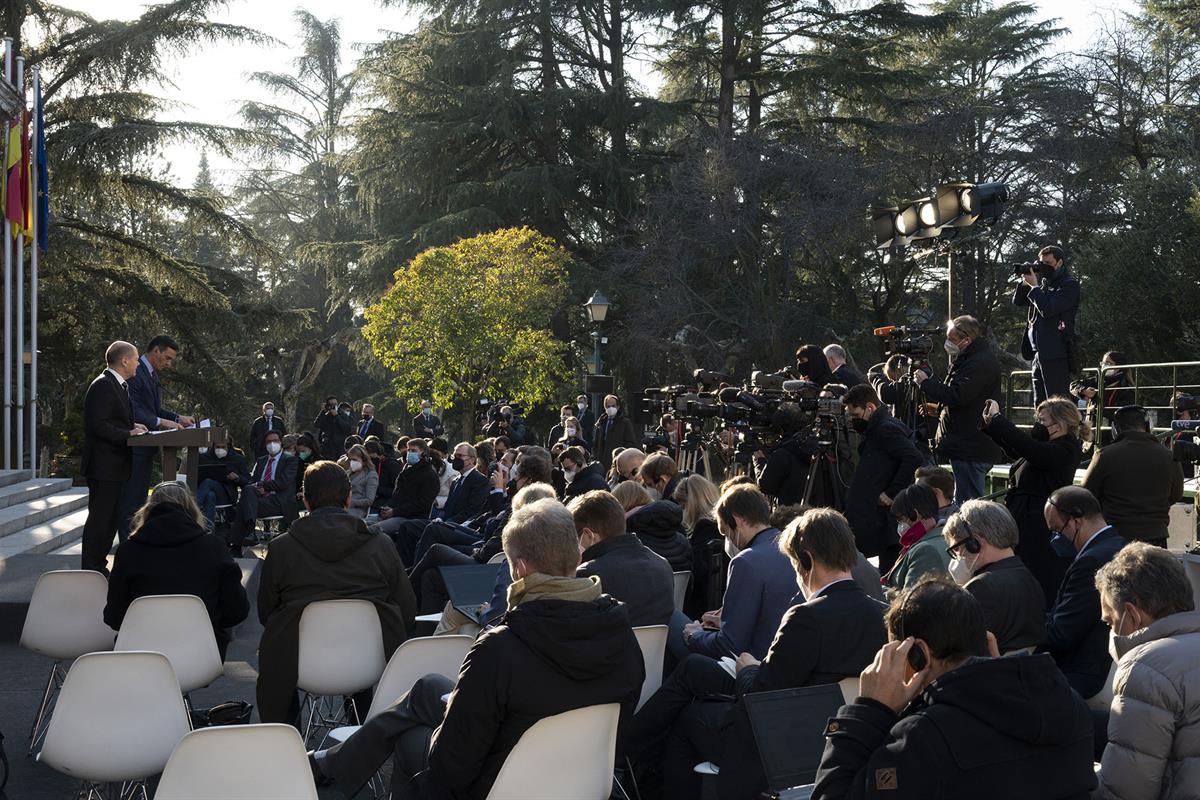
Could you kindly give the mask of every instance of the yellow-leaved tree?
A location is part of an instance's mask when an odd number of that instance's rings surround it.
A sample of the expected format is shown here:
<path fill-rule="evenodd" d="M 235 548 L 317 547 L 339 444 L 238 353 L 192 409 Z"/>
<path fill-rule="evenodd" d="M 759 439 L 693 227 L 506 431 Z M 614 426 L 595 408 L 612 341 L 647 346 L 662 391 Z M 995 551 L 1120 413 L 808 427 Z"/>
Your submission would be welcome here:
<path fill-rule="evenodd" d="M 366 309 L 363 333 L 377 358 L 396 375 L 394 386 L 397 396 L 411 401 L 429 396 L 436 405 L 460 410 L 464 437 L 474 435 L 473 411 L 479 397 L 503 398 L 528 405 L 552 400 L 559 385 L 569 377 L 565 344 L 550 333 L 550 317 L 566 301 L 569 253 L 551 239 L 527 227 L 504 229 L 464 239 L 452 245 L 427 249 L 395 273 L 394 282 L 376 304 Z"/>

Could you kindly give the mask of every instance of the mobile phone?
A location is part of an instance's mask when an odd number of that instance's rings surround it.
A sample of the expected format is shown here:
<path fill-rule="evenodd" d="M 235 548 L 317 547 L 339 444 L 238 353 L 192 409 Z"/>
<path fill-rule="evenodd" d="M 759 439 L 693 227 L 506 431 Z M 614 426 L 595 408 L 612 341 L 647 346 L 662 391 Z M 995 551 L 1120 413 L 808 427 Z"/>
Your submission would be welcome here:
<path fill-rule="evenodd" d="M 909 665 L 913 668 L 915 672 L 919 672 L 927 666 L 927 659 L 924 650 L 920 648 L 914 639 L 912 647 L 907 654 L 907 658 Z"/>

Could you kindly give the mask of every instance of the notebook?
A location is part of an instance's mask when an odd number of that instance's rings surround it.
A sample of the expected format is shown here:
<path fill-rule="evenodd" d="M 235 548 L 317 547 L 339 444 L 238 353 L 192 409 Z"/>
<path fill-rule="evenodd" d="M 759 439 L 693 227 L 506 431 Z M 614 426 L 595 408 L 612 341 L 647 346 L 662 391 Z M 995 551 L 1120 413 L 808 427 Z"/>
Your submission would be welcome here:
<path fill-rule="evenodd" d="M 836 684 L 815 686 L 749 694 L 743 697 L 771 795 L 779 800 L 807 800 L 812 796 L 813 785 L 825 746 L 825 731 L 828 719 L 835 715 L 844 702 L 840 686 Z"/>

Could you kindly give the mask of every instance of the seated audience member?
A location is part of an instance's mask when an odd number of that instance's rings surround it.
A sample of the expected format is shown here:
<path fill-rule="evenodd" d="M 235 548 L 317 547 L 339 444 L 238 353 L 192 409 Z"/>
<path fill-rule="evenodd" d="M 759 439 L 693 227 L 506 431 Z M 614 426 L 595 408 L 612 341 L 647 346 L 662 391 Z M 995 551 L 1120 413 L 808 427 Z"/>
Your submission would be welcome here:
<path fill-rule="evenodd" d="M 378 487 L 379 477 L 372 459 L 363 445 L 354 445 L 347 448 L 346 467 L 351 487 L 351 498 L 350 513 L 364 519 L 373 504 Z"/>
<path fill-rule="evenodd" d="M 347 468 L 348 458 L 346 454 L 352 447 L 363 444 L 363 438 L 356 434 L 352 434 L 344 439 L 343 444 L 343 454 L 337 460 L 338 465 L 345 469 Z"/>
<path fill-rule="evenodd" d="M 1200 702 L 1200 614 L 1195 611 L 1192 587 L 1177 556 L 1145 543 L 1131 543 L 1095 574 L 1105 621 L 1111 629 L 1113 654 L 1118 661 L 1111 715 L 1108 722 L 1108 742 L 1100 762 L 1098 798 L 1193 798 L 1200 784 Z"/>
<path fill-rule="evenodd" d="M 622 448 L 614 457 L 612 463 L 612 473 L 609 477 L 610 485 L 614 486 L 621 482 L 635 479 L 640 468 L 648 456 L 639 448 Z"/>
<path fill-rule="evenodd" d="M 1044 511 L 1047 525 L 1055 534 L 1052 543 L 1063 556 L 1072 559 L 1052 607 L 1047 614 L 1045 650 L 1052 655 L 1072 687 L 1085 698 L 1091 698 L 1103 688 L 1112 664 L 1108 649 L 1108 630 L 1101 618 L 1100 598 L 1095 583 L 1095 572 L 1114 557 L 1125 543 L 1118 531 L 1106 522 L 1096 498 L 1083 487 L 1068 486 L 1055 491 L 1047 501 Z"/>
<path fill-rule="evenodd" d="M 460 442 L 454 449 L 452 465 L 459 476 L 451 486 L 445 506 L 433 513 L 430 518 L 456 524 L 463 524 L 483 511 L 488 501 L 489 479 L 477 469 L 477 448 L 466 442 Z M 430 520 L 422 517 L 393 522 L 381 530 L 387 532 L 394 529 L 393 540 L 405 564 L 416 564 L 416 550 L 422 535 Z"/>
<path fill-rule="evenodd" d="M 649 549 L 634 535 L 626 532 L 626 519 L 620 504 L 607 490 L 595 490 L 575 498 L 568 506 L 573 518 L 582 551 L 582 563 L 576 572 L 579 577 L 598 576 L 605 592 L 625 604 L 632 626 L 667 625 L 674 609 L 674 583 L 671 568 L 667 561 Z"/>
<path fill-rule="evenodd" d="M 503 531 L 503 548 L 516 580 L 509 589 L 509 610 L 502 623 L 478 639 L 464 661 L 456 682 L 439 675 L 425 675 L 393 706 L 370 720 L 343 744 L 313 754 L 314 770 L 335 780 L 348 798 L 357 792 L 393 755 L 393 798 L 486 798 L 509 752 L 528 728 L 544 717 L 587 706 L 619 702 L 621 710 L 620 732 L 626 729 L 640 695 L 644 674 L 642 657 L 624 606 L 603 592 L 598 578 L 576 578 L 580 547 L 571 515 L 557 500 L 544 499 L 515 511 Z"/>
<path fill-rule="evenodd" d="M 259 618 L 264 627 L 260 643 L 257 699 L 261 721 L 298 725 L 299 699 L 296 689 L 299 621 L 305 607 L 312 602 L 331 599 L 365 599 L 375 604 L 381 623 L 386 658 L 404 641 L 415 620 L 415 600 L 407 575 L 389 538 L 369 531 L 362 520 L 349 512 L 351 492 L 348 474 L 333 462 L 321 461 L 306 469 L 303 492 L 305 505 L 310 513 L 293 524 L 288 533 L 273 540 L 262 565 L 257 602 Z"/>
<path fill-rule="evenodd" d="M 295 457 L 298 438 L 298 434 L 284 434 L 281 440 L 282 451 L 287 454 Z"/>
<path fill-rule="evenodd" d="M 236 505 L 241 487 L 250 482 L 250 473 L 244 457 L 230 447 L 228 440 L 213 441 L 213 446 L 205 452 L 200 453 L 198 475 L 199 481 L 196 492 L 196 502 L 212 529 L 217 505 Z"/>
<path fill-rule="evenodd" d="M 459 476 L 458 471 L 454 469 L 450 462 L 450 448 L 448 443 L 444 438 L 438 437 L 430 440 L 429 445 L 433 462 L 440 481 L 438 494 L 436 498 L 436 509 L 442 509 L 448 497 L 450 488 Z"/>
<path fill-rule="evenodd" d="M 948 520 L 943 531 L 943 538 L 952 559 L 949 565 L 950 576 L 979 601 L 987 630 L 995 636 L 1001 654 L 1019 650 L 1032 650 L 1045 641 L 1046 607 L 1038 581 L 1013 551 L 1019 537 L 1016 523 L 1008 509 L 998 503 L 977 499 L 969 501 Z"/>
<path fill-rule="evenodd" d="M 558 464 L 565 480 L 564 498 L 564 503 L 589 491 L 608 489 L 608 485 L 604 478 L 603 469 L 598 462 L 588 463 L 586 451 L 579 447 L 566 447 L 558 457 Z"/>
<path fill-rule="evenodd" d="M 933 490 L 938 504 L 938 512 L 937 519 L 939 523 L 944 524 L 951 514 L 956 512 L 960 506 L 954 501 L 954 475 L 949 469 L 936 465 L 924 465 L 917 468 L 914 474 L 916 483 L 924 484 Z"/>
<path fill-rule="evenodd" d="M 714 510 L 720 532 L 725 538 L 727 548 L 735 553 L 729 566 L 726 593 L 721 611 L 706 614 L 703 621 L 688 622 L 682 629 L 683 650 L 679 649 L 674 634 L 667 643 L 679 657 L 689 652 L 716 658 L 738 655 L 746 651 L 756 658 L 764 657 L 783 616 L 798 591 L 795 572 L 787 558 L 777 545 L 780 532 L 769 524 L 770 508 L 765 495 L 751 484 L 735 484 L 721 495 Z M 673 617 L 673 627 L 682 621 L 680 613 Z"/>
<path fill-rule="evenodd" d="M 382 442 L 374 436 L 365 441 L 364 446 L 375 465 L 375 469 L 378 476 L 378 486 L 371 510 L 377 513 L 385 506 L 390 499 L 395 487 L 396 480 L 403 466 L 397 458 L 387 452 Z"/>
<path fill-rule="evenodd" d="M 235 557 L 240 557 L 245 537 L 252 533 L 257 519 L 264 517 L 281 516 L 284 530 L 298 515 L 298 505 L 294 490 L 299 460 L 282 452 L 281 436 L 276 430 L 265 433 L 264 444 L 267 454 L 258 460 L 251 475 L 249 483 L 244 486 L 239 498 L 234 524 L 227 533 L 227 542 Z"/>
<path fill-rule="evenodd" d="M 624 481 L 612 488 L 611 492 L 621 505 L 627 517 L 639 509 L 649 505 L 653 501 L 648 491 L 639 483 L 635 481 Z"/>
<path fill-rule="evenodd" d="M 319 459 L 319 448 L 315 437 L 310 432 L 304 432 L 297 437 L 296 450 L 296 455 L 299 461 L 296 477 L 296 493 L 298 500 L 302 492 L 303 480 L 305 468 Z"/>
<path fill-rule="evenodd" d="M 436 470 L 435 456 L 425 439 L 413 438 L 407 441 L 403 451 L 404 465 L 397 477 L 392 494 L 380 511 L 380 521 L 375 527 L 388 535 L 393 535 L 405 519 L 427 517 L 434 505 L 440 486 L 440 480 Z"/>
<path fill-rule="evenodd" d="M 479 441 L 475 444 L 476 454 L 476 462 L 475 469 L 482 475 L 486 477 L 490 475 L 492 464 L 496 462 L 498 456 L 494 444 L 494 439 Z"/>
<path fill-rule="evenodd" d="M 680 471 L 674 458 L 664 453 L 656 453 L 647 457 L 638 470 L 638 479 L 648 488 L 657 491 L 661 499 L 670 501 L 674 501 L 674 494 L 679 483 L 691 473 L 686 471 Z"/>
<path fill-rule="evenodd" d="M 1083 478 L 1082 486 L 1095 496 L 1105 516 L 1127 541 L 1148 541 L 1161 547 L 1166 547 L 1170 509 L 1171 505 L 1181 500 L 1183 495 L 1183 476 L 1180 465 L 1174 461 L 1171 451 L 1152 434 L 1144 410 L 1139 406 L 1127 406 L 1118 410 L 1111 421 L 1115 440 L 1112 444 L 1096 450 Z"/>
<path fill-rule="evenodd" d="M 929 487 L 919 484 L 913 484 L 901 490 L 895 497 L 890 507 L 892 514 L 898 523 L 897 532 L 900 536 L 900 552 L 894 565 L 885 578 L 885 585 L 889 592 L 897 592 L 910 588 L 927 575 L 948 577 L 949 560 L 942 537 L 942 524 L 937 521 L 938 508 L 936 498 Z"/>
<path fill-rule="evenodd" d="M 241 569 L 232 559 L 222 539 L 207 532 L 205 521 L 185 485 L 166 481 L 155 487 L 146 503 L 132 518 L 130 536 L 118 545 L 108 583 L 107 603 L 103 611 L 104 623 L 118 631 L 130 604 L 141 596 L 177 594 L 195 595 L 203 601 L 208 612 L 222 661 L 231 638 L 229 629 L 243 621 L 249 613 L 248 598 L 241 582 Z"/>
<path fill-rule="evenodd" d="M 683 525 L 683 509 L 670 500 L 657 500 L 636 509 L 627 517 L 626 528 L 628 532 L 634 534 L 651 550 L 668 561 L 674 572 L 691 570 L 693 565 L 692 548 Z"/>
<path fill-rule="evenodd" d="M 867 596 L 883 603 L 885 596 L 879 570 L 856 548 L 857 555 L 855 565 L 851 571 L 853 578 Z M 770 522 L 773 527 L 783 530 L 812 507 L 803 504 L 796 504 L 787 506 L 778 506 L 772 511 Z"/>
<path fill-rule="evenodd" d="M 708 600 L 711 592 L 720 592 L 722 586 L 711 586 L 711 574 L 714 568 L 714 558 L 718 558 L 723 545 L 717 526 L 713 510 L 719 496 L 718 488 L 704 475 L 692 474 L 681 480 L 675 489 L 673 497 L 683 511 L 682 523 L 689 540 L 692 556 L 690 585 L 684 603 L 684 614 L 692 618 L 698 618 L 716 602 Z M 614 494 L 624 485 L 614 488 Z"/>
<path fill-rule="evenodd" d="M 812 797 L 816 800 L 899 797 L 939 800 L 1030 798 L 1086 798 L 1096 784 L 1092 761 L 1092 727 L 1087 707 L 1045 654 L 990 659 L 987 633 L 979 603 L 966 591 L 947 580 L 928 579 L 894 600 L 885 618 L 890 640 L 860 676 L 859 698 L 843 707 L 825 728 L 826 744 Z"/>

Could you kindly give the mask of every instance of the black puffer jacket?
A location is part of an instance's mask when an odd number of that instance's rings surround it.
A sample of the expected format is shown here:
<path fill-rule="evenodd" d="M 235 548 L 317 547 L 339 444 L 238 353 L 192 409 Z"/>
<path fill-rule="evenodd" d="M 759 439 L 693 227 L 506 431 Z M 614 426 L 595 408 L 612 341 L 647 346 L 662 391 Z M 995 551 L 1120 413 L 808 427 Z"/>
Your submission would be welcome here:
<path fill-rule="evenodd" d="M 578 470 L 571 482 L 566 484 L 563 495 L 564 502 L 568 502 L 572 499 L 589 491 L 596 490 L 608 491 L 609 487 L 604 476 L 604 470 L 599 462 L 594 462 Z"/>
<path fill-rule="evenodd" d="M 680 506 L 671 501 L 659 500 L 642 507 L 629 516 L 626 521 L 626 532 L 636 534 L 645 546 L 668 561 L 675 572 L 691 570 L 693 557 L 691 544 L 682 525 L 683 512 Z"/>

